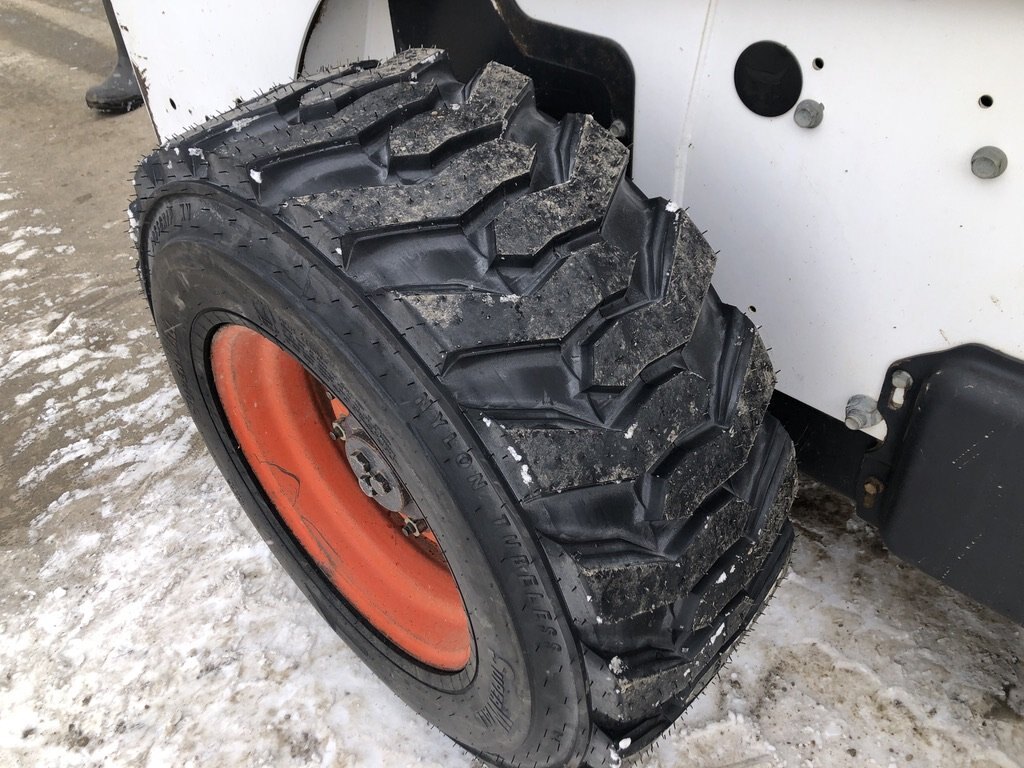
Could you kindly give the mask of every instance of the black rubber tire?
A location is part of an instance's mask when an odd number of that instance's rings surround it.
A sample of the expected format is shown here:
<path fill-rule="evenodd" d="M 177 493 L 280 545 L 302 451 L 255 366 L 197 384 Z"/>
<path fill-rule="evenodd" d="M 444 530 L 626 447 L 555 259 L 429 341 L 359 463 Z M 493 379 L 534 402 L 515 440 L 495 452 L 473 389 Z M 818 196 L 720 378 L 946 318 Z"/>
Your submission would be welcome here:
<path fill-rule="evenodd" d="M 131 208 L 141 276 L 172 371 L 206 441 L 249 515 L 313 603 L 382 678 L 431 722 L 485 760 L 508 766 L 612 765 L 650 744 L 703 689 L 762 606 L 785 566 L 793 534 L 787 516 L 797 482 L 791 441 L 766 411 L 775 381 L 768 356 L 750 321 L 709 288 L 714 254 L 687 216 L 662 200 L 649 200 L 624 176 L 629 151 L 591 119 L 571 114 L 558 122 L 536 112 L 529 78 L 491 63 L 467 86 L 453 80 L 443 51 L 409 50 L 375 68 L 329 72 L 279 88 L 185 135 L 142 161 Z M 276 518 L 237 449 L 211 389 L 207 350 L 213 329 L 226 322 L 246 324 L 279 341 L 346 402 L 424 496 L 471 618 L 475 649 L 466 671 L 444 675 L 402 656 L 349 609 Z"/>

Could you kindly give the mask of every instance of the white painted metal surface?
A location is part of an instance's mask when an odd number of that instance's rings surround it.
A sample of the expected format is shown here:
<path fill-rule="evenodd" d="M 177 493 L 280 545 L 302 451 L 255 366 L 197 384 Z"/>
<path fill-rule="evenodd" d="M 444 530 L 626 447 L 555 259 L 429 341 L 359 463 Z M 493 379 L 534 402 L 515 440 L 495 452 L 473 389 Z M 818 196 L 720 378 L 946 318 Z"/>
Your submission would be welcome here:
<path fill-rule="evenodd" d="M 677 3 L 603 0 L 519 0 L 527 14 L 619 40 L 631 58 L 638 76 L 635 177 L 646 191 L 672 197 L 684 204 L 721 254 L 715 282 L 723 297 L 749 312 L 771 347 L 783 391 L 839 418 L 850 394 L 877 394 L 889 362 L 905 356 L 976 341 L 1024 358 L 1024 97 L 1018 80 L 1024 69 L 1024 4 L 1007 1 L 896 3 L 881 0 L 841 3 L 758 0 Z M 777 118 L 762 118 L 745 109 L 732 86 L 735 61 L 747 44 L 766 39 L 781 42 L 794 52 L 804 71 L 803 95 L 825 103 L 825 121 L 814 130 L 799 129 L 789 113 Z M 1009 155 L 1009 169 L 998 179 L 983 181 L 971 175 L 970 158 L 977 148 L 992 143 Z M 991 109 L 978 105 L 983 93 L 994 97 Z M 811 63 L 818 56 L 825 62 L 819 71 Z"/>
<path fill-rule="evenodd" d="M 840 419 L 850 394 L 876 394 L 891 360 L 976 341 L 1024 359 L 1024 98 L 1016 80 L 1024 69 L 1024 4 L 1008 0 L 828 3 L 799 0 L 633 0 L 518 0 L 526 14 L 611 38 L 621 43 L 634 64 L 637 79 L 634 174 L 644 190 L 685 204 L 721 255 L 715 282 L 723 297 L 745 309 L 758 324 L 771 348 L 783 391 Z M 231 0 L 208 6 L 194 0 L 155 5 L 139 0 L 116 0 L 128 47 L 148 82 L 151 110 L 160 135 L 165 138 L 244 97 L 295 76 L 316 0 L 294 0 L 290 4 Z M 768 38 L 791 48 L 804 70 L 803 96 L 825 103 L 824 123 L 811 131 L 795 126 L 791 114 L 766 119 L 747 111 L 736 95 L 732 78 L 736 58 L 747 45 Z M 347 59 L 387 56 L 388 24 L 382 0 L 332 0 L 311 40 L 312 61 L 330 64 L 332 39 Z M 970 174 L 971 153 L 991 143 L 1009 155 L 1009 170 L 999 179 L 983 181 Z M 983 93 L 995 100 L 988 110 L 978 105 Z"/>
<path fill-rule="evenodd" d="M 148 0 L 115 0 L 114 5 L 131 58 L 147 88 L 147 104 L 159 137 L 164 140 L 278 84 L 291 82 L 298 74 L 361 59 L 390 57 L 395 52 L 387 0 L 326 0 L 320 10 L 320 0 L 290 0 L 286 3 L 245 0 L 219 0 L 216 4 L 195 0 L 154 3 Z"/>
<path fill-rule="evenodd" d="M 366 59 L 383 59 L 395 55 L 394 37 L 387 0 L 327 0 L 312 25 L 302 64 L 303 72 L 311 72 L 323 68 Z"/>
<path fill-rule="evenodd" d="M 116 0 L 114 6 L 130 56 L 147 88 L 147 105 L 162 141 L 271 87 L 295 79 L 308 28 L 319 0 L 290 0 L 286 2 L 255 2 L 251 0 L 219 0 L 215 3 L 193 0 L 154 3 L 150 0 Z"/>

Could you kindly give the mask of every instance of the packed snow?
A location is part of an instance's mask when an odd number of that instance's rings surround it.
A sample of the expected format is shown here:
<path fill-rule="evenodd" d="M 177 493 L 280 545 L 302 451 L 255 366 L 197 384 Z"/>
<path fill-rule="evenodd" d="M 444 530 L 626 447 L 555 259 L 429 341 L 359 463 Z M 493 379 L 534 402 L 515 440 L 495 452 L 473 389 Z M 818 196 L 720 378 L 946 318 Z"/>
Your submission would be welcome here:
<path fill-rule="evenodd" d="M 177 765 L 470 766 L 479 764 L 421 721 L 374 678 L 308 605 L 259 540 L 210 460 L 172 387 L 140 296 L 113 306 L 97 300 L 95 283 L 79 274 L 67 296 L 35 291 L 32 275 L 13 275 L 0 286 L 6 332 L 0 345 L 0 375 L 7 408 L 0 421 L 13 437 L 3 492 L 11 523 L 0 558 L 0 750 L 16 765 Z M 673 730 L 639 761 L 648 766 L 965 766 L 985 768 L 1016 766 L 1024 748 L 1020 629 L 888 557 L 875 534 L 834 497 L 812 487 L 795 512 L 800 533 L 791 573 L 731 664 Z M 62 242 L 60 229 L 37 224 L 31 234 L 0 224 L 0 275 L 30 246 L 51 260 Z"/>

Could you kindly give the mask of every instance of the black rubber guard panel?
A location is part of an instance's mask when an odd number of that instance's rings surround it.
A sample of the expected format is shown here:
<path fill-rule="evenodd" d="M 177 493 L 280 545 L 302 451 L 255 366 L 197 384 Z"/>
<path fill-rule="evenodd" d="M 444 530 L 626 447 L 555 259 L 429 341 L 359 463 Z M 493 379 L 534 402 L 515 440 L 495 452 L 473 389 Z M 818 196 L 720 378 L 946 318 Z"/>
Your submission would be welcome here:
<path fill-rule="evenodd" d="M 906 421 L 903 440 L 882 496 L 881 529 L 885 541 L 894 553 L 955 588 L 982 601 L 1019 622 L 1024 622 L 1024 367 L 1024 363 L 981 346 L 971 345 L 900 361 L 890 370 L 905 369 L 915 377 L 901 415 Z M 887 403 L 892 391 L 888 383 L 879 402 Z M 895 426 L 887 412 L 890 430 Z"/>
<path fill-rule="evenodd" d="M 624 50 L 612 40 L 533 19 L 525 14 L 514 0 L 389 0 L 397 51 L 412 47 L 442 48 L 447 50 L 453 70 L 460 79 L 467 80 L 490 61 L 502 63 L 529 76 L 535 83 L 537 103 L 541 110 L 557 118 L 570 112 L 591 113 L 605 128 L 617 120 L 623 124 L 622 140 L 631 136 L 634 108 L 635 79 L 632 65 Z"/>

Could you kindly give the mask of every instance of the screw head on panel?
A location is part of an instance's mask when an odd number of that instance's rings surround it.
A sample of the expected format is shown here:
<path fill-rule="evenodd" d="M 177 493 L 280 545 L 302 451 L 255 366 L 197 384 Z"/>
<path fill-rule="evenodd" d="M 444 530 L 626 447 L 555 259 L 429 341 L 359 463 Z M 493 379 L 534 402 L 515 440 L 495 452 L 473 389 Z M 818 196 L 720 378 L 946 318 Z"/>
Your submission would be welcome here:
<path fill-rule="evenodd" d="M 794 120 L 799 127 L 810 129 L 817 127 L 823 121 L 824 109 L 823 103 L 810 99 L 806 99 L 797 104 L 794 113 Z"/>
<path fill-rule="evenodd" d="M 628 133 L 628 129 L 624 121 L 616 117 L 611 123 L 609 127 L 609 131 L 616 139 L 622 139 L 626 137 Z"/>
<path fill-rule="evenodd" d="M 913 378 L 910 373 L 902 369 L 894 370 L 891 376 L 891 383 L 894 388 L 899 389 L 910 389 L 913 385 Z"/>
<path fill-rule="evenodd" d="M 983 146 L 974 153 L 971 160 L 971 170 L 974 175 L 982 179 L 992 179 L 1001 175 L 1005 170 L 1008 164 L 1008 159 L 1005 153 L 997 147 L 991 146 Z"/>
<path fill-rule="evenodd" d="M 854 430 L 861 430 L 876 425 L 883 420 L 876 400 L 866 395 L 854 395 L 848 401 L 845 414 L 845 423 L 848 428 Z"/>

